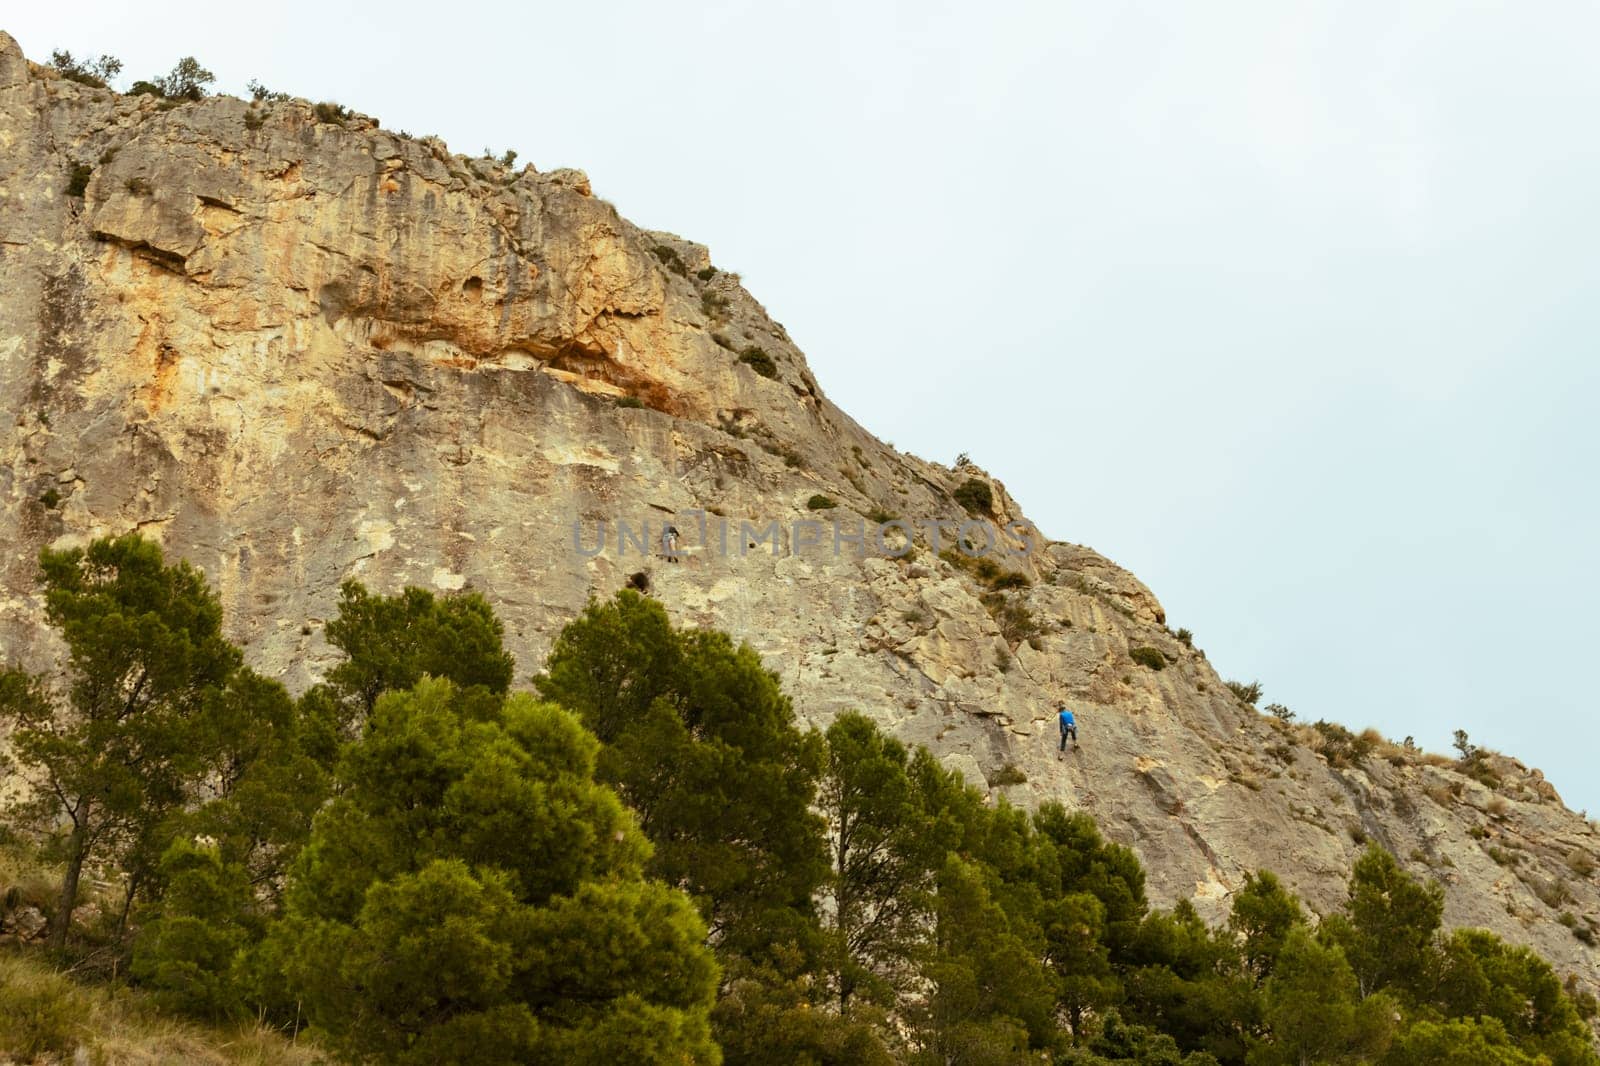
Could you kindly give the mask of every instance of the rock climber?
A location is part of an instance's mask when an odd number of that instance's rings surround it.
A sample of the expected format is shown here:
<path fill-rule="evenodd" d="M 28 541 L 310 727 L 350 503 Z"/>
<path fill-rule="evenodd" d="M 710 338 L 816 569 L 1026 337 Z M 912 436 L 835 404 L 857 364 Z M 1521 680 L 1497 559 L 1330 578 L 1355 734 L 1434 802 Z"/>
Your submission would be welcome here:
<path fill-rule="evenodd" d="M 1063 704 L 1058 711 L 1058 722 L 1060 734 L 1060 742 L 1058 748 L 1058 759 L 1064 753 L 1069 735 L 1073 743 L 1074 751 L 1077 751 L 1078 737 L 1074 714 Z"/>

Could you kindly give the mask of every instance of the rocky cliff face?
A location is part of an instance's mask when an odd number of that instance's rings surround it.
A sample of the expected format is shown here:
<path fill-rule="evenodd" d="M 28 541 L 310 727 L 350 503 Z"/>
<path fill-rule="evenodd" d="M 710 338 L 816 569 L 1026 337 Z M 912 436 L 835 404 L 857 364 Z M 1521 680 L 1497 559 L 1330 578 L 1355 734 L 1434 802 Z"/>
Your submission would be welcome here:
<path fill-rule="evenodd" d="M 258 105 L 221 97 L 179 106 L 83 87 L 27 62 L 13 39 L 0 34 L 0 535 L 0 649 L 39 668 L 54 661 L 33 580 L 38 549 L 138 528 L 202 568 L 222 594 L 231 633 L 258 668 L 302 688 L 330 661 L 320 630 L 345 576 L 389 592 L 404 584 L 484 590 L 502 615 L 523 673 L 535 672 L 554 633 L 593 595 L 607 596 L 639 572 L 679 621 L 723 627 L 760 650 L 811 723 L 860 707 L 907 741 L 926 744 L 978 786 L 1022 804 L 1052 799 L 1085 809 L 1144 858 L 1158 900 L 1189 898 L 1214 917 L 1247 870 L 1272 867 L 1319 909 L 1333 904 L 1361 841 L 1375 840 L 1448 888 L 1448 918 L 1528 943 L 1591 987 L 1599 983 L 1600 897 L 1600 834 L 1533 771 L 1498 757 L 1477 773 L 1388 744 L 1352 760 L 1347 739 L 1284 725 L 1237 700 L 1200 652 L 1169 633 L 1159 601 L 1132 576 L 1085 547 L 1018 536 L 1019 508 L 983 471 L 933 465 L 885 446 L 827 401 L 782 327 L 698 244 L 631 226 L 574 171 L 514 171 L 297 101 Z M 1028 555 L 939 558 L 924 526 L 910 555 L 834 543 L 831 522 L 973 520 L 957 491 L 972 478 L 993 488 L 968 536 Z M 1079 711 L 1084 748 L 1059 761 L 1051 706 L 1065 698 Z M 668 520 L 682 530 L 683 563 L 664 562 L 655 536 Z M 617 542 L 617 521 L 648 527 L 650 554 Z M 779 523 L 776 547 L 741 530 Z"/>

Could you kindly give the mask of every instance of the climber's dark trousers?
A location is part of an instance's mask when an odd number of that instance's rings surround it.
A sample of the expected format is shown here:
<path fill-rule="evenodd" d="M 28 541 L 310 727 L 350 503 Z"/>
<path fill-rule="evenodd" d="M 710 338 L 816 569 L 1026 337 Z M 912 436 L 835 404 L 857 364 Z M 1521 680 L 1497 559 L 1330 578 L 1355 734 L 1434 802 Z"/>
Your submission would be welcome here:
<path fill-rule="evenodd" d="M 1077 742 L 1077 735 L 1075 726 L 1069 726 L 1061 731 L 1060 743 L 1057 751 L 1064 751 L 1065 749 L 1068 737 L 1070 736 L 1075 746 Z"/>

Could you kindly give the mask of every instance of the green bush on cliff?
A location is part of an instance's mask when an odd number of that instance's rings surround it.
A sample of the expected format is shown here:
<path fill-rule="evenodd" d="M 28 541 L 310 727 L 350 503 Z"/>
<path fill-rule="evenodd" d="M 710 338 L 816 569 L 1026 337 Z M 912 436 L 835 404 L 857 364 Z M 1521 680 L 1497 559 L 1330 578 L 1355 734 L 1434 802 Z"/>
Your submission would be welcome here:
<path fill-rule="evenodd" d="M 952 494 L 953 498 L 969 512 L 975 515 L 984 515 L 991 514 L 993 510 L 993 493 L 991 485 L 986 481 L 976 478 L 968 478 Z"/>
<path fill-rule="evenodd" d="M 762 377 L 773 379 L 777 378 L 777 367 L 775 362 L 767 352 L 758 346 L 751 345 L 742 350 L 739 357 L 739 362 L 748 366 Z"/>

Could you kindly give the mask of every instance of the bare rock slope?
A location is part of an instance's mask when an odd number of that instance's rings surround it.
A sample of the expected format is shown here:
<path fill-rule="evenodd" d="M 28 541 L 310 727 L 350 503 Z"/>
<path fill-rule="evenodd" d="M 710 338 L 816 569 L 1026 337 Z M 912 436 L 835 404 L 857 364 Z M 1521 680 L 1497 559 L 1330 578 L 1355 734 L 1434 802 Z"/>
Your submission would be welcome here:
<path fill-rule="evenodd" d="M 907 741 L 925 743 L 978 786 L 1022 804 L 1051 799 L 1086 809 L 1144 859 L 1158 900 L 1189 898 L 1214 917 L 1247 870 L 1274 867 L 1318 909 L 1333 906 L 1361 842 L 1375 840 L 1448 888 L 1448 918 L 1528 943 L 1589 986 L 1600 984 L 1600 835 L 1535 772 L 1503 757 L 1469 768 L 1392 745 L 1284 725 L 1239 701 L 1198 651 L 1166 629 L 1161 604 L 1131 575 L 1087 548 L 1036 539 L 1032 553 L 981 562 L 933 551 L 926 527 L 906 556 L 834 541 L 831 523 L 984 519 L 967 534 L 1017 551 L 1018 505 L 983 471 L 930 464 L 885 446 L 827 400 L 784 330 L 700 245 L 628 224 L 576 171 L 515 171 L 301 101 L 255 105 L 225 97 L 177 106 L 78 85 L 27 62 L 14 39 L 0 37 L 0 565 L 0 653 L 43 667 L 55 654 L 33 583 L 38 549 L 139 528 L 203 569 L 222 595 L 230 630 L 256 666 L 300 689 L 330 661 L 320 630 L 347 575 L 385 592 L 406 584 L 484 590 L 500 612 L 524 674 L 535 671 L 554 633 L 593 595 L 608 595 L 639 571 L 680 622 L 721 626 L 759 649 L 814 724 L 860 707 Z M 679 525 L 687 558 L 678 565 L 616 543 L 616 522 Z M 1059 761 L 1051 706 L 1063 697 L 1081 712 L 1084 750 Z M 748 530 L 777 521 L 781 531 L 751 551 Z M 991 487 L 990 505 L 957 492 L 972 479 Z M 600 522 L 610 523 L 605 551 L 592 555 Z M 818 545 L 795 521 L 821 520 Z"/>

